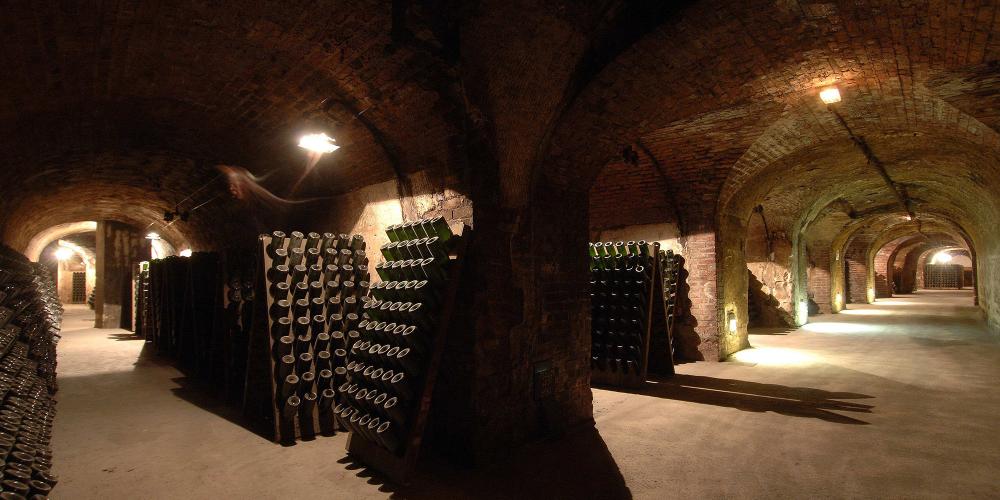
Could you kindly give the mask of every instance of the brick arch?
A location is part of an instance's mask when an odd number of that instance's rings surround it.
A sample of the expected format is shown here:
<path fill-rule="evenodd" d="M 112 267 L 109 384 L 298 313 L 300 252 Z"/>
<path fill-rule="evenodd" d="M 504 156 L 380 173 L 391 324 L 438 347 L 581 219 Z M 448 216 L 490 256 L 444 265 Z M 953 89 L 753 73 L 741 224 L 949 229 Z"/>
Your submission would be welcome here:
<path fill-rule="evenodd" d="M 87 154 L 59 157 L 22 182 L 18 191 L 5 195 L 0 220 L 0 238 L 14 249 L 25 250 L 30 240 L 47 229 L 62 224 L 84 220 L 117 220 L 142 231 L 156 231 L 177 247 L 192 245 L 195 249 L 210 249 L 245 243 L 259 231 L 252 224 L 254 213 L 232 198 L 225 180 L 214 167 L 163 151 L 132 151 L 113 153 Z M 164 212 L 173 210 L 179 201 L 181 209 L 190 210 L 203 203 L 209 203 L 191 213 L 189 220 L 163 224 Z"/>

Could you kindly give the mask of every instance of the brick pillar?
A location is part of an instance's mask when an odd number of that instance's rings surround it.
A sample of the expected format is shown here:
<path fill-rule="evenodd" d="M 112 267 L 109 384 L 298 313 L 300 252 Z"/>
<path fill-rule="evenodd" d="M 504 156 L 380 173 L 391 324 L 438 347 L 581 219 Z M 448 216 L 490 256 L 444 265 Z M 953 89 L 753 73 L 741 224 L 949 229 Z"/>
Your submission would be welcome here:
<path fill-rule="evenodd" d="M 715 233 L 707 232 L 699 234 L 680 237 L 681 254 L 684 258 L 685 288 L 681 291 L 686 293 L 685 310 L 678 327 L 678 336 L 679 352 L 684 359 L 695 360 L 717 361 L 720 355 L 718 338 L 719 334 L 716 252 Z"/>
<path fill-rule="evenodd" d="M 808 289 L 811 298 L 818 306 L 820 312 L 824 314 L 831 314 L 832 310 L 830 298 L 830 266 L 831 258 L 829 248 L 809 248 L 810 266 L 807 271 Z"/>
<path fill-rule="evenodd" d="M 95 328 L 120 328 L 131 329 L 132 281 L 133 272 L 139 262 L 150 258 L 150 242 L 134 228 L 115 221 L 99 221 L 96 233 L 96 261 Z"/>
<path fill-rule="evenodd" d="M 874 259 L 875 286 L 876 298 L 887 298 L 892 297 L 892 287 L 894 271 L 889 264 L 890 258 L 899 244 L 899 243 L 886 245 L 878 251 Z"/>

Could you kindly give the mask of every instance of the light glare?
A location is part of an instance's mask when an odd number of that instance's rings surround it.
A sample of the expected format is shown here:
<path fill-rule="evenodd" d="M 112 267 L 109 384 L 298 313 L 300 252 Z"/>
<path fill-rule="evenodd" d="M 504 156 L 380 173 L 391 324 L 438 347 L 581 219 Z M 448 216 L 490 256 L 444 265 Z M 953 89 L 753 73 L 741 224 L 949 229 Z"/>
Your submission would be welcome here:
<path fill-rule="evenodd" d="M 761 365 L 780 366 L 791 366 L 809 364 L 814 362 L 816 358 L 812 355 L 801 351 L 791 349 L 763 347 L 765 348 L 751 348 L 740 351 L 730 356 L 730 359 L 741 362 L 750 363 Z"/>
<path fill-rule="evenodd" d="M 182 250 L 179 252 L 179 256 L 184 257 L 191 257 L 193 252 L 191 249 L 184 249 L 186 250 Z"/>
<path fill-rule="evenodd" d="M 952 260 L 952 255 L 946 251 L 936 253 L 931 262 L 934 264 L 946 264 Z"/>
<path fill-rule="evenodd" d="M 822 101 L 826 104 L 832 104 L 837 103 L 841 101 L 841 96 L 838 88 L 834 87 L 830 87 L 823 90 L 819 94 Z"/>
<path fill-rule="evenodd" d="M 159 240 L 162 238 L 161 237 L 158 233 L 154 232 L 150 232 L 146 235 L 146 239 L 153 240 Z"/>
<path fill-rule="evenodd" d="M 70 249 L 65 247 L 61 247 L 54 250 L 54 255 L 57 260 L 62 261 L 68 260 L 73 254 L 73 251 Z"/>
<path fill-rule="evenodd" d="M 300 138 L 298 145 L 300 147 L 316 153 L 329 153 L 339 149 L 339 146 L 333 144 L 334 139 L 328 136 L 324 133 L 319 133 L 317 134 L 308 134 Z"/>

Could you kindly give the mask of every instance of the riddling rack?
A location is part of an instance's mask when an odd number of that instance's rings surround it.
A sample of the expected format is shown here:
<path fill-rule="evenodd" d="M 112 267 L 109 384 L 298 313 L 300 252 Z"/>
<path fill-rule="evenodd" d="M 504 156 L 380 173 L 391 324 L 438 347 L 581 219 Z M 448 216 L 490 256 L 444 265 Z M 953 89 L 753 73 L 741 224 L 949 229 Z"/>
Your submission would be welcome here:
<path fill-rule="evenodd" d="M 255 336 L 264 335 L 270 376 L 269 400 L 275 441 L 289 443 L 297 438 L 310 439 L 318 433 L 333 434 L 335 422 L 332 408 L 338 396 L 335 390 L 346 378 L 346 354 L 359 337 L 360 312 L 369 288 L 366 246 L 363 236 L 328 233 L 274 232 L 260 237 L 258 268 L 265 270 L 258 278 L 257 296 L 267 300 L 255 300 L 256 317 L 265 321 L 254 322 L 266 327 L 262 333 L 255 325 Z M 247 379 L 247 389 L 253 388 L 253 381 Z"/>
<path fill-rule="evenodd" d="M 659 287 L 659 244 L 642 241 L 590 243 L 592 330 L 592 384 L 599 385 L 638 387 L 645 382 L 648 370 L 649 351 L 654 309 L 658 301 L 652 300 Z"/>
<path fill-rule="evenodd" d="M 683 266 L 683 257 L 668 249 L 659 251 L 659 281 L 664 312 L 662 334 L 657 331 L 653 331 L 650 342 L 651 348 L 650 371 L 661 374 L 674 375 L 676 319 L 679 314 L 679 300 L 680 272 Z"/>
<path fill-rule="evenodd" d="M 382 281 L 371 286 L 371 299 L 364 305 L 364 317 L 359 325 L 362 338 L 349 349 L 346 381 L 339 386 L 339 391 L 347 396 L 334 408 L 338 420 L 352 432 L 347 446 L 349 454 L 398 482 L 405 483 L 416 461 L 428 416 L 434 384 L 441 359 L 450 318 L 453 312 L 463 254 L 469 238 L 467 229 L 456 237 L 442 217 L 388 226 L 386 232 L 390 241 L 380 249 L 386 261 L 374 266 Z"/>

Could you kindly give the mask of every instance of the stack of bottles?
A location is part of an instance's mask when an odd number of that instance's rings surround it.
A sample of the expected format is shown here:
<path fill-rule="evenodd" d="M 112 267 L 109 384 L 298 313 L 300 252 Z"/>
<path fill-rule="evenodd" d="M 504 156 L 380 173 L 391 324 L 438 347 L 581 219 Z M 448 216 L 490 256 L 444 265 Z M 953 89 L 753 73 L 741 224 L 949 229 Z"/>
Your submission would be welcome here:
<path fill-rule="evenodd" d="M 421 396 L 433 346 L 441 300 L 448 280 L 449 248 L 455 239 L 445 219 L 439 217 L 389 226 L 386 231 L 390 241 L 379 249 L 386 260 L 375 267 L 381 281 L 371 286 L 369 301 L 364 305 L 362 321 L 359 325 L 360 341 L 351 346 L 348 357 L 347 380 L 338 387 L 346 396 L 334 409 L 339 421 L 353 433 L 371 441 L 394 453 L 403 452 L 405 439 L 414 421 L 416 402 Z"/>
<path fill-rule="evenodd" d="M 266 276 L 269 323 L 275 381 L 274 403 L 284 421 L 293 421 L 297 416 L 300 426 L 310 426 L 314 415 L 331 409 L 337 398 L 336 388 L 346 380 L 346 359 L 348 351 L 360 336 L 361 311 L 367 296 L 369 276 L 365 240 L 359 235 L 290 232 L 275 231 L 262 237 L 270 263 Z"/>
<path fill-rule="evenodd" d="M 649 318 L 647 310 L 654 262 L 650 253 L 650 246 L 645 241 L 613 242 L 598 242 L 589 244 L 591 277 L 592 333 L 592 369 L 638 375 L 642 373 L 644 339 Z"/>
<path fill-rule="evenodd" d="M 46 498 L 57 482 L 50 470 L 52 465 L 51 430 L 55 412 L 55 402 L 52 397 L 56 390 L 55 375 L 56 364 L 55 351 L 62 311 L 50 272 L 44 266 L 29 263 L 5 250 L 0 253 L 0 398 L 0 455 L 3 459 L 3 478 L 0 489 L 13 498 Z"/>

